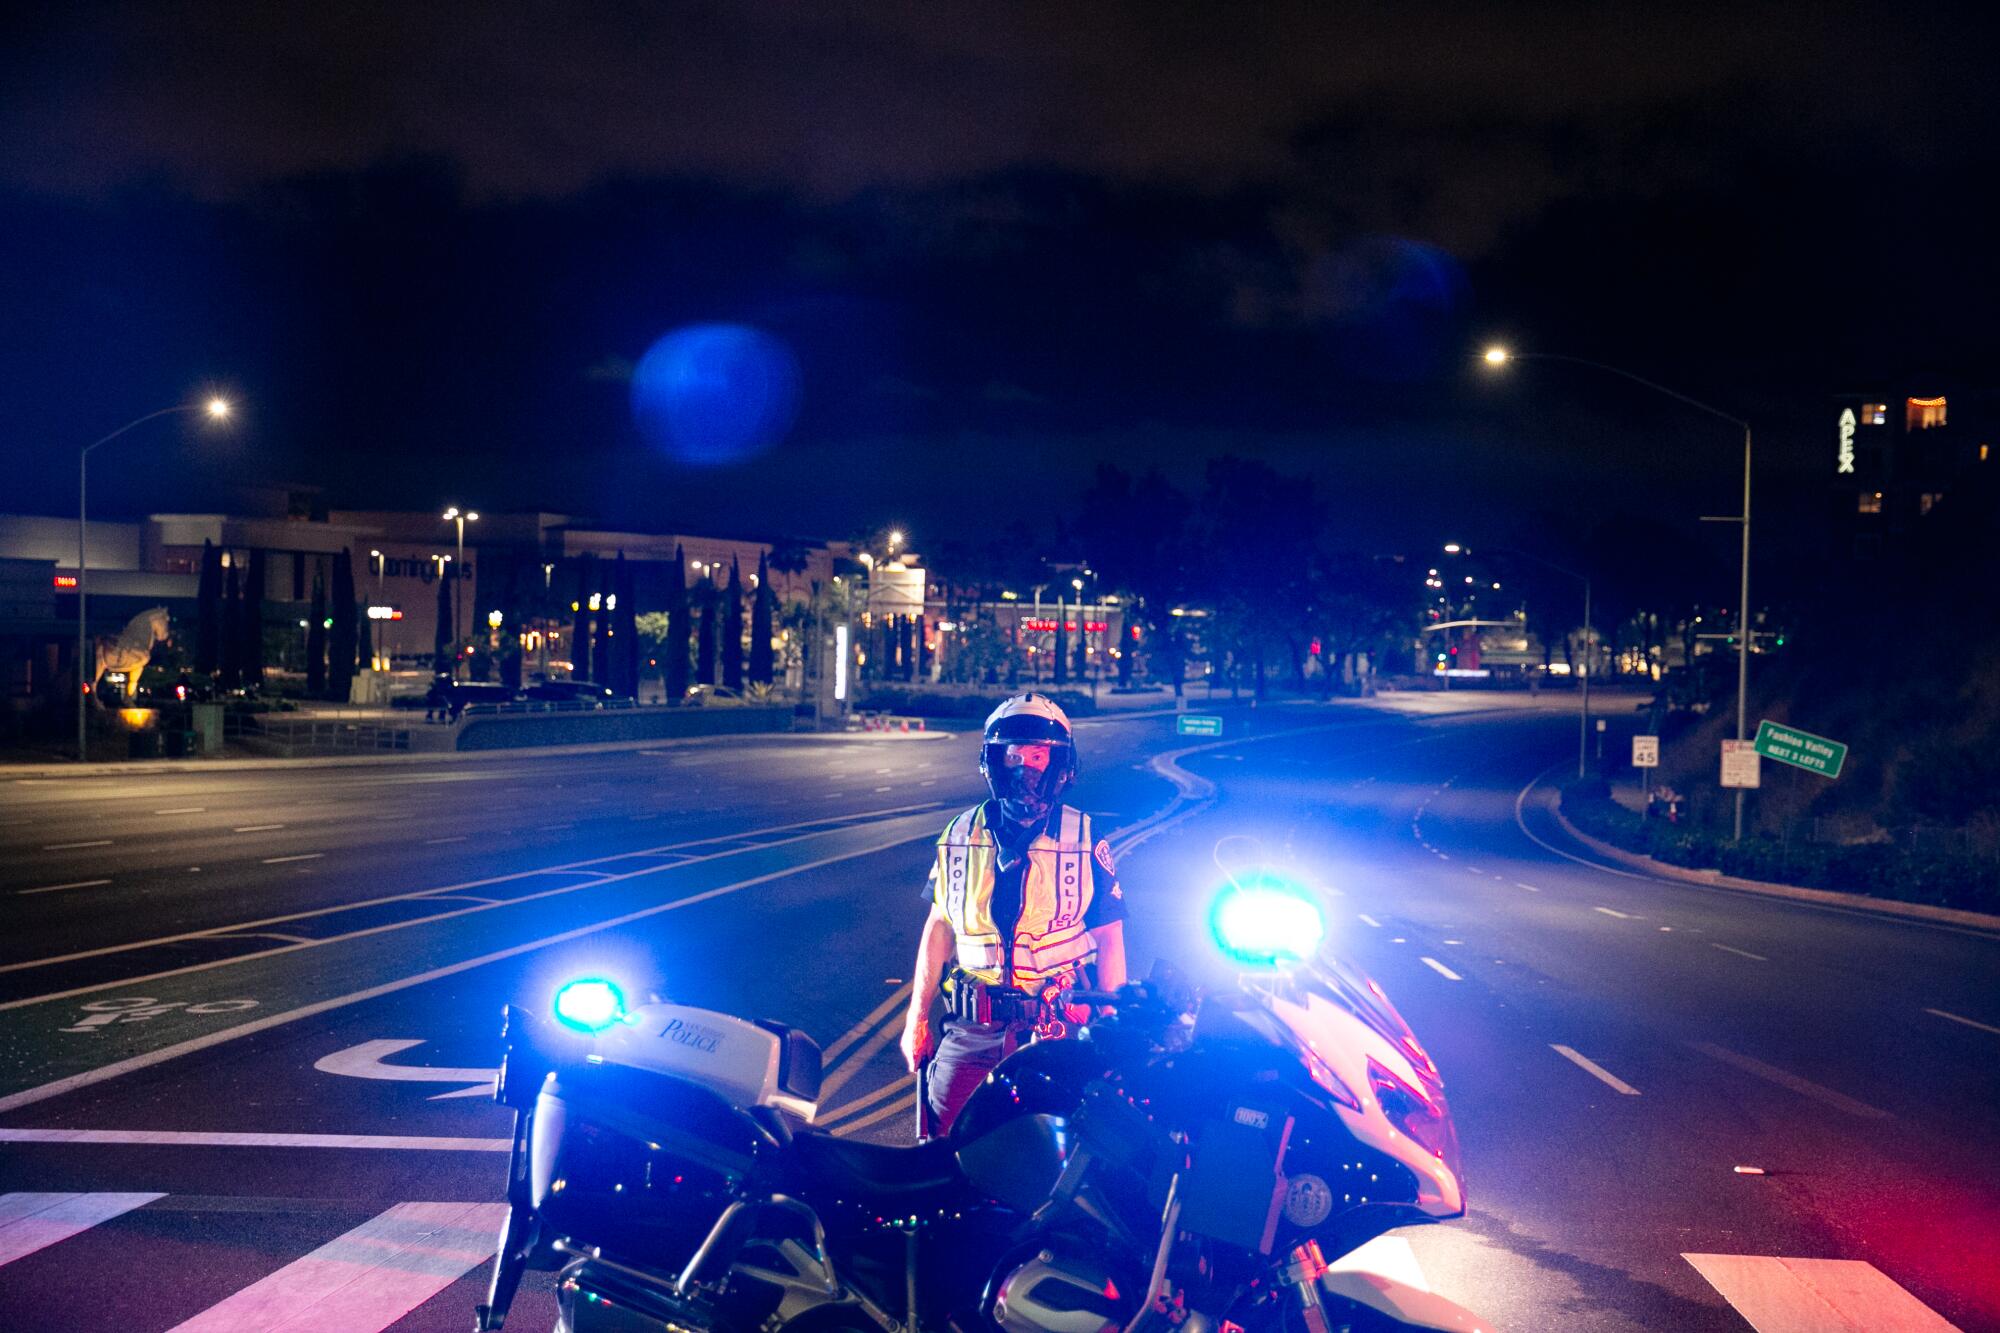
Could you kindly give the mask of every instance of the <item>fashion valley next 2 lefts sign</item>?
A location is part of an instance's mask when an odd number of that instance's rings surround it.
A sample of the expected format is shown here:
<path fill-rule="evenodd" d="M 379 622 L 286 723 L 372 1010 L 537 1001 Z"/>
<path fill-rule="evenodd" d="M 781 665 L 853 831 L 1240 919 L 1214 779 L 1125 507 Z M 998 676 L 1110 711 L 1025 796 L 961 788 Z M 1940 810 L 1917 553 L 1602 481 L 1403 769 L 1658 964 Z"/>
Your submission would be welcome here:
<path fill-rule="evenodd" d="M 1848 751 L 1848 745 L 1763 719 L 1759 725 L 1754 745 L 1757 752 L 1773 760 L 1810 771 L 1831 779 L 1839 777 Z"/>
<path fill-rule="evenodd" d="M 1195 714 L 1179 714 L 1176 721 L 1176 730 L 1179 735 L 1218 737 L 1223 736 L 1223 721 L 1220 716 Z"/>

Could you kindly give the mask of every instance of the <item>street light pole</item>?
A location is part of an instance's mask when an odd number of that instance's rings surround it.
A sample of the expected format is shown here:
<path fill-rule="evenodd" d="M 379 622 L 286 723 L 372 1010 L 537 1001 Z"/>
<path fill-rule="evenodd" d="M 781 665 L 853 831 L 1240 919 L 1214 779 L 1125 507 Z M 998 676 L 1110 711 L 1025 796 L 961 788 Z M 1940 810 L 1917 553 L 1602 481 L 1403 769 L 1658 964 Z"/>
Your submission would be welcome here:
<path fill-rule="evenodd" d="M 1749 422 L 1630 371 L 1587 358 L 1551 353 L 1517 353 L 1498 346 L 1487 349 L 1481 356 L 1487 365 L 1497 368 L 1515 360 L 1544 360 L 1578 365 L 1620 377 L 1707 414 L 1728 422 L 1742 429 L 1744 445 L 1742 508 L 1740 515 L 1703 519 L 1707 521 L 1732 522 L 1741 526 L 1738 627 L 1738 666 L 1736 739 L 1739 744 L 1747 738 L 1747 699 L 1748 659 L 1751 648 L 1749 629 L 1749 579 L 1751 544 L 1752 450 L 1752 428 Z M 1740 842 L 1742 836 L 1745 800 L 1744 788 L 1735 788 L 1733 838 Z"/>
<path fill-rule="evenodd" d="M 460 612 L 465 592 L 463 585 L 465 575 L 464 546 L 465 524 L 470 521 L 478 521 L 479 515 L 475 512 L 465 512 L 452 505 L 442 514 L 443 520 L 456 522 L 457 558 L 453 576 L 451 604 L 451 634 L 454 644 L 453 679 L 457 679 L 463 655 L 458 649 L 460 638 Z"/>
<path fill-rule="evenodd" d="M 87 463 L 92 451 L 141 425 L 164 416 L 203 411 L 213 420 L 223 420 L 229 415 L 232 406 L 222 397 L 213 397 L 200 404 L 176 404 L 141 416 L 84 447 L 79 454 L 79 511 L 77 576 L 76 717 L 77 758 L 80 763 L 88 761 L 87 734 L 89 693 L 94 683 L 88 668 L 87 607 Z"/>

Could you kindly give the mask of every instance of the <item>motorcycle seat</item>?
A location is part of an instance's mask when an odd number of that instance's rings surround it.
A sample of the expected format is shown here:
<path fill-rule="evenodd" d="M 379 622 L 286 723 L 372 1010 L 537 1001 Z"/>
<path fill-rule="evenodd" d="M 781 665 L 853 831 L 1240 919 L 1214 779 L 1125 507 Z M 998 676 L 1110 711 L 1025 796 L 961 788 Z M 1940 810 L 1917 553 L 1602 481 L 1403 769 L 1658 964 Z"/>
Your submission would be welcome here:
<path fill-rule="evenodd" d="M 814 1132 L 800 1133 L 793 1142 L 799 1164 L 810 1182 L 854 1200 L 881 1200 L 902 1199 L 951 1186 L 961 1179 L 951 1142 L 939 1139 L 913 1146 L 885 1146 Z"/>

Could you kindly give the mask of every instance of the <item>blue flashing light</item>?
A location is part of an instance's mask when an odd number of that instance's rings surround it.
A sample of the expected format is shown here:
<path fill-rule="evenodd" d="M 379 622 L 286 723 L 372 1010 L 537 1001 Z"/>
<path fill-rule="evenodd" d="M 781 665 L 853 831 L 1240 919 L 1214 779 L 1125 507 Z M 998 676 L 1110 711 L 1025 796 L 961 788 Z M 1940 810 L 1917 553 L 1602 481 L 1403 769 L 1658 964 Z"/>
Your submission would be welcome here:
<path fill-rule="evenodd" d="M 588 978 L 570 981 L 557 990 L 552 1008 L 558 1021 L 575 1030 L 592 1035 L 602 1032 L 626 1016 L 624 998 L 618 987 L 607 980 Z"/>
<path fill-rule="evenodd" d="M 1312 957 L 1325 934 L 1325 917 L 1309 891 L 1298 885 L 1276 878 L 1261 878 L 1233 884 L 1216 895 L 1209 914 L 1209 930 L 1219 948 L 1232 959 L 1248 966 L 1269 967 Z"/>

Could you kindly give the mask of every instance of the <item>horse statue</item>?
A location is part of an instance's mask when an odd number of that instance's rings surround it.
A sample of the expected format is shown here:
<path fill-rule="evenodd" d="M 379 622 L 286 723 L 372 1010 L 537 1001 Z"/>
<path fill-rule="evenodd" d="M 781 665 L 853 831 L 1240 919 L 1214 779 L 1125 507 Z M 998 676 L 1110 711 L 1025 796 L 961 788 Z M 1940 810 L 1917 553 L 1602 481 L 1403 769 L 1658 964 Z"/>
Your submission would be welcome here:
<path fill-rule="evenodd" d="M 128 698 L 136 688 L 140 674 L 149 661 L 155 646 L 170 639 L 169 613 L 165 607 L 155 606 L 135 615 L 117 637 L 99 636 L 95 641 L 97 672 L 92 695 L 102 700 L 101 681 L 106 674 L 123 671 L 126 677 L 125 693 Z"/>

